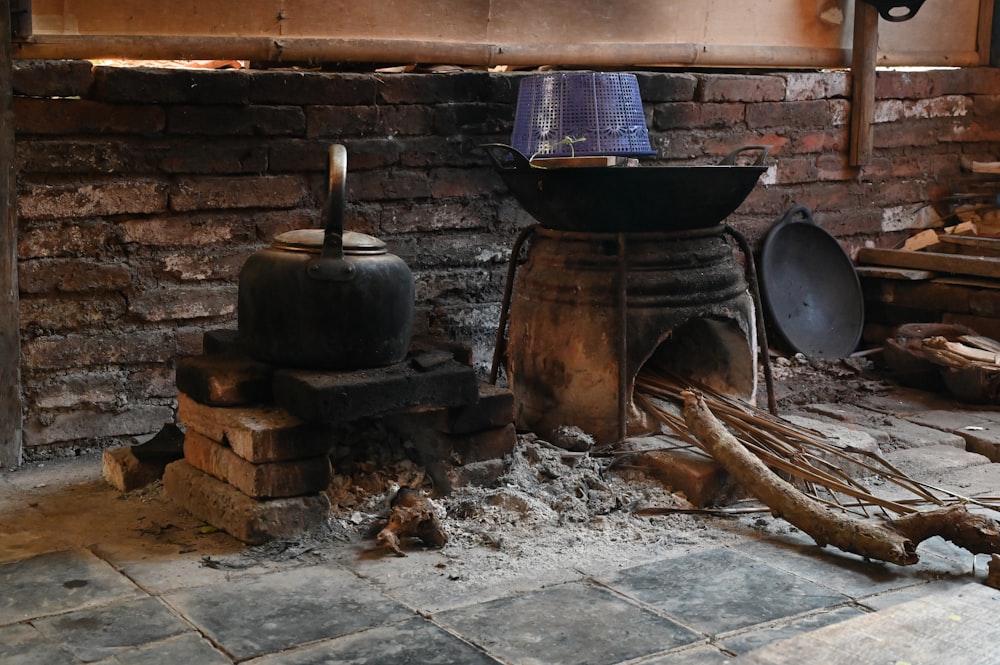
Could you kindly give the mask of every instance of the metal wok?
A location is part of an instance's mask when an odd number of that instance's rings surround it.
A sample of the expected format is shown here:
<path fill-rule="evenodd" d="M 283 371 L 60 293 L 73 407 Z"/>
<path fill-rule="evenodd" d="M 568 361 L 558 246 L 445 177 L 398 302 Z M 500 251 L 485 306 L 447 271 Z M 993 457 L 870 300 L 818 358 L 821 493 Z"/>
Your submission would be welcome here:
<path fill-rule="evenodd" d="M 504 144 L 489 144 L 484 146 L 503 180 L 522 206 L 545 227 L 557 230 L 584 232 L 660 232 L 712 227 L 720 223 L 737 209 L 752 191 L 766 167 L 762 164 L 770 148 L 763 146 L 745 146 L 727 155 L 720 165 L 694 166 L 582 167 L 548 168 L 532 163 L 517 150 Z M 762 152 L 752 165 L 735 165 L 739 153 L 757 149 Z"/>

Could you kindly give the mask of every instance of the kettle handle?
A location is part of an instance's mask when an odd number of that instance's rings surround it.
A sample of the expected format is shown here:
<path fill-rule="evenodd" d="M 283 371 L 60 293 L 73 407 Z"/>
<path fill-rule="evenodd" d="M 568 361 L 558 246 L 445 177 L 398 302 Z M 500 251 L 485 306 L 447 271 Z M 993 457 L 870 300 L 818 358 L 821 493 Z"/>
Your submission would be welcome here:
<path fill-rule="evenodd" d="M 343 241 L 344 215 L 346 204 L 347 151 L 344 145 L 334 144 L 329 147 L 329 164 L 328 195 L 325 212 L 324 227 L 324 239 L 321 255 L 325 258 L 343 259 Z"/>

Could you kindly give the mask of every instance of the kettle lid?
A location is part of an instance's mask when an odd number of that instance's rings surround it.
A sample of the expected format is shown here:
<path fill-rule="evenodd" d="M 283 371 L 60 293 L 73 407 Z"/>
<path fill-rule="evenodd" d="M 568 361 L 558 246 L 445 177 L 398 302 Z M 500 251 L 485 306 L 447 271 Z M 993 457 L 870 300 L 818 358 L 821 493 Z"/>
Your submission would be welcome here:
<path fill-rule="evenodd" d="M 271 247 L 280 250 L 320 254 L 324 243 L 324 229 L 300 229 L 281 233 L 273 239 Z M 348 255 L 374 255 L 387 253 L 386 244 L 381 240 L 373 236 L 356 232 L 346 231 L 342 233 L 343 245 L 343 254 Z"/>

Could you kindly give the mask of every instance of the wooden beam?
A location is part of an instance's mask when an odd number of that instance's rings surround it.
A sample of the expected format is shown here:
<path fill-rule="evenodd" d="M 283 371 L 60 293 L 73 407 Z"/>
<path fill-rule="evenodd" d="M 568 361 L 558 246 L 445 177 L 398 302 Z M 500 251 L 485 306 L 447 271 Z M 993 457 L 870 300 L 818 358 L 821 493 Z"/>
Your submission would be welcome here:
<path fill-rule="evenodd" d="M 980 0 L 980 8 L 978 29 L 977 36 L 977 50 L 980 55 L 980 64 L 984 66 L 990 65 L 991 61 L 993 29 L 993 21 L 995 6 L 994 0 Z"/>
<path fill-rule="evenodd" d="M 0 467 L 11 467 L 20 465 L 22 457 L 22 419 L 20 373 L 20 337 L 18 307 L 16 192 L 14 164 L 15 149 L 12 101 L 13 72 L 12 68 L 11 11 L 10 0 L 0 0 L 0 312 L 4 312 L 0 319 Z"/>
<path fill-rule="evenodd" d="M 879 16 L 878 11 L 874 6 L 860 0 L 855 0 L 855 13 L 852 60 L 852 97 L 849 158 L 851 166 L 862 166 L 868 164 L 871 158 L 873 142 L 873 129 L 875 98 L 876 67 L 878 52 L 878 28 Z"/>

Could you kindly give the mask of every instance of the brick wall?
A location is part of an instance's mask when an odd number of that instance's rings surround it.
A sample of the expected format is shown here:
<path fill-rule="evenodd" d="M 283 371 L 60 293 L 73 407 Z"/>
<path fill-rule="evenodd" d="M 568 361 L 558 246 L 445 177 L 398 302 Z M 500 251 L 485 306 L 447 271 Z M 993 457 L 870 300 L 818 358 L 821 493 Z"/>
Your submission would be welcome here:
<path fill-rule="evenodd" d="M 477 148 L 484 142 L 509 140 L 519 74 L 460 73 L 438 74 L 311 73 L 296 71 L 196 71 L 92 67 L 88 62 L 19 62 L 15 72 L 19 233 L 18 244 L 26 459 L 118 443 L 156 431 L 174 416 L 173 364 L 179 355 L 200 353 L 203 330 L 235 326 L 237 275 L 244 259 L 281 231 L 317 225 L 325 193 L 326 148 L 332 141 L 346 144 L 349 156 L 347 228 L 377 235 L 410 264 L 417 278 L 418 330 L 473 344 L 479 368 L 488 367 L 510 245 L 518 230 L 531 223 Z M 771 223 L 794 203 L 811 206 L 818 220 L 852 250 L 867 242 L 889 245 L 931 220 L 923 204 L 948 177 L 959 172 L 961 159 L 995 160 L 1000 139 L 1000 73 L 985 69 L 879 74 L 875 158 L 862 170 L 847 166 L 850 75 L 844 72 L 766 74 L 637 72 L 654 146 L 668 163 L 713 163 L 740 144 L 771 144 L 773 167 L 730 222 L 758 242 Z"/>

